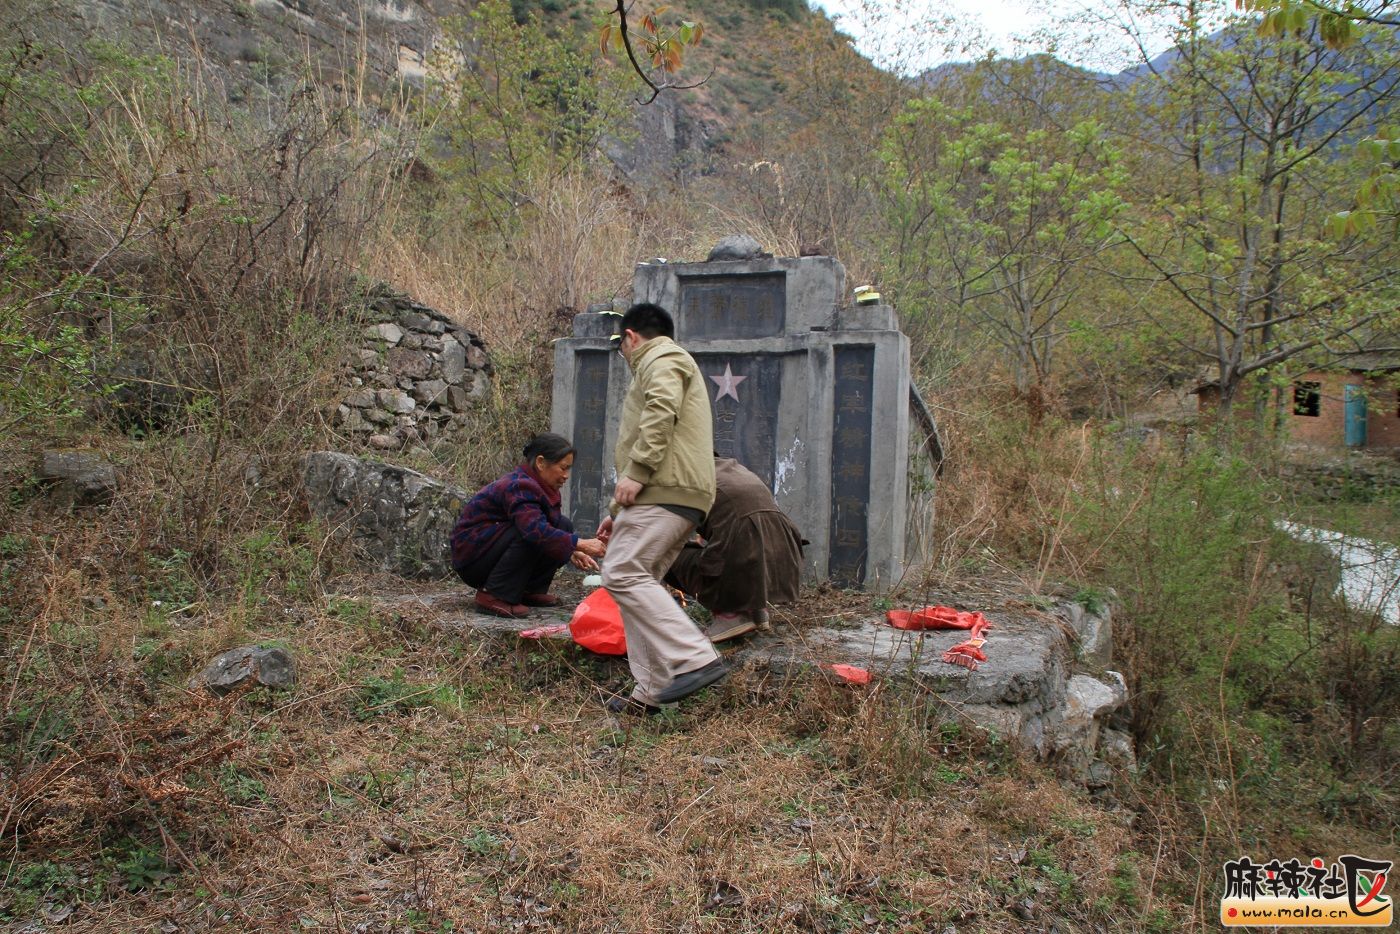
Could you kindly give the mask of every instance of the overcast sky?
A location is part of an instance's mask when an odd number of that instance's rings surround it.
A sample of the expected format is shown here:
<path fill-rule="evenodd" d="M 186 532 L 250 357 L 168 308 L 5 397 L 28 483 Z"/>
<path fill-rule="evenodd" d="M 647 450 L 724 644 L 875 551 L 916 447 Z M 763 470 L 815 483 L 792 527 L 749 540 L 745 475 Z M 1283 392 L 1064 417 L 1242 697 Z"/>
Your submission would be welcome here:
<path fill-rule="evenodd" d="M 1117 71 L 1137 63 L 1137 52 L 1120 27 L 1124 21 L 1112 2 L 1089 3 L 1082 0 L 914 0 L 808 0 L 811 6 L 825 10 L 842 31 L 855 38 L 857 50 L 885 68 L 911 74 L 947 61 L 965 61 L 981 57 L 991 47 L 1002 55 L 1018 57 L 1036 52 L 1052 51 L 1065 61 L 1104 71 Z M 1168 28 L 1162 24 L 1138 21 L 1135 26 L 1152 56 L 1169 47 Z M 1057 43 L 1050 40 L 1051 33 L 1060 35 Z M 946 29 L 934 26 L 946 22 Z"/>

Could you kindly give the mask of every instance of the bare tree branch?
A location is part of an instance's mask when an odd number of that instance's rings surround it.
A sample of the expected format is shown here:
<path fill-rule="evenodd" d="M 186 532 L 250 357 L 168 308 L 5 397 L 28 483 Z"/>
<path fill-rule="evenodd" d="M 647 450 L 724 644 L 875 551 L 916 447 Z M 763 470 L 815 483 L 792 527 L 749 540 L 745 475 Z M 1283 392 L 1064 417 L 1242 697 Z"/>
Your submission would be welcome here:
<path fill-rule="evenodd" d="M 630 38 L 630 33 L 627 20 L 626 0 L 617 0 L 615 11 L 619 19 L 619 29 L 626 52 L 634 71 L 652 91 L 651 97 L 644 101 L 637 99 L 638 104 L 645 105 L 652 103 L 663 90 L 683 90 L 698 87 L 708 82 L 714 73 L 713 66 L 704 79 L 691 84 L 677 84 L 663 83 L 659 85 L 652 81 L 640 64 L 635 54 Z"/>

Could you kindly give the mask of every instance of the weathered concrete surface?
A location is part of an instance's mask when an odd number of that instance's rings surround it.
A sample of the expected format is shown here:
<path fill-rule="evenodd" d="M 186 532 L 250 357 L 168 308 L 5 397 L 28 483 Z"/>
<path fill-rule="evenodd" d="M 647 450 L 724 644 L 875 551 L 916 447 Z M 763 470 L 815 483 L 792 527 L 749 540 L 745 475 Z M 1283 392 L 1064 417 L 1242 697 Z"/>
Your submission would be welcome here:
<path fill-rule="evenodd" d="M 1129 702 L 1122 675 L 1075 661 L 1089 645 L 1091 656 L 1102 657 L 1112 625 L 1109 613 L 1095 614 L 1067 601 L 1044 612 L 1011 606 L 984 612 L 993 627 L 985 633 L 987 661 L 974 672 L 941 661 L 942 652 L 967 638 L 966 631 L 940 630 L 910 633 L 887 626 L 881 613 L 845 619 L 840 626 L 810 625 L 789 613 L 780 613 L 771 630 L 722 647 L 729 662 L 787 680 L 816 676 L 823 665 L 844 664 L 867 669 L 878 682 L 892 683 L 945 705 L 949 717 L 986 729 L 1040 759 L 1054 761 L 1063 777 L 1093 787 L 1109 784 L 1114 772 L 1133 769 L 1131 741 L 1122 733 L 1108 729 L 1107 722 Z M 536 610 L 525 620 L 506 620 L 476 613 L 471 606 L 469 588 L 381 600 L 386 609 L 417 608 L 447 630 L 514 645 L 522 630 L 568 623 L 577 595 L 568 583 L 558 589 L 567 601 L 560 609 Z M 567 631 L 544 637 L 546 641 L 572 647 Z"/>
<path fill-rule="evenodd" d="M 449 549 L 452 528 L 470 494 L 411 470 L 325 450 L 307 455 L 303 462 L 303 486 L 311 512 L 331 524 L 333 534 L 346 535 L 372 568 L 423 580 L 452 577 Z"/>

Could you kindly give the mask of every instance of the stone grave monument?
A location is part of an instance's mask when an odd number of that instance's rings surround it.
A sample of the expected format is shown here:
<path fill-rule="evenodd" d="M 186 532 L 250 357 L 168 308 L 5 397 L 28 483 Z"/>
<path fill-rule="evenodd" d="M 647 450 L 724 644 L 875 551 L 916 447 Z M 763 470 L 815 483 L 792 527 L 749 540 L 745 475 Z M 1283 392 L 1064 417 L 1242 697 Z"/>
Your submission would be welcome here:
<path fill-rule="evenodd" d="M 738 259 L 718 248 L 705 263 L 639 263 L 634 274 L 634 299 L 658 303 L 674 315 L 677 341 L 694 356 L 709 385 L 717 453 L 740 461 L 769 484 L 781 506 L 811 543 L 804 549 L 807 578 L 875 590 L 887 589 L 899 581 L 907 563 L 922 556 L 908 552 L 911 471 L 915 476 L 922 529 L 931 509 L 932 471 L 927 460 L 940 457 L 932 418 L 911 387 L 908 339 L 898 330 L 893 307 L 883 304 L 847 304 L 844 267 L 832 257 L 773 258 L 753 247 Z M 609 305 L 574 317 L 574 336 L 556 342 L 551 428 L 572 440 L 579 451 L 565 494 L 565 511 L 582 532 L 592 532 L 604 516 L 616 478 L 612 453 L 630 372 L 609 341 L 621 317 Z M 911 449 L 911 415 L 916 437 Z"/>

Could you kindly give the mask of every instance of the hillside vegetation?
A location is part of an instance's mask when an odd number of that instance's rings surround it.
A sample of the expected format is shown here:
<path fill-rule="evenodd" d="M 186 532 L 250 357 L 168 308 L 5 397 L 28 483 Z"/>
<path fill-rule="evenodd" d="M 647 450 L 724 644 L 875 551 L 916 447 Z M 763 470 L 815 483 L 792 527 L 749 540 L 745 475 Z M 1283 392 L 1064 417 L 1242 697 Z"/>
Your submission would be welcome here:
<path fill-rule="evenodd" d="M 664 15 L 705 24 L 680 73 L 710 81 L 662 96 L 706 133 L 662 172 L 627 174 L 608 156 L 637 141 L 640 81 L 596 52 L 598 4 L 485 2 L 448 22 L 424 83 L 388 84 L 362 61 L 324 82 L 313 59 L 239 71 L 171 39 L 63 31 L 65 3 L 9 3 L 0 15 L 0 623 L 2 918 L 35 930 L 1179 931 L 1212 927 L 1224 858 L 1396 857 L 1400 628 L 1335 596 L 1336 565 L 1277 530 L 1281 518 L 1400 543 L 1397 490 L 1350 484 L 1328 498 L 1291 484 L 1277 414 L 1300 372 L 1397 330 L 1397 217 L 1381 183 L 1399 80 L 1395 31 L 1357 26 L 1363 41 L 1331 49 L 1310 31 L 1261 38 L 1247 21 L 1209 37 L 1183 17 L 1174 67 L 1123 85 L 1041 58 L 980 62 L 910 84 L 873 68 L 822 18 L 786 2 L 681 3 Z M 997 740 L 950 724 L 917 692 L 740 678 L 658 722 L 620 729 L 596 703 L 617 672 L 547 647 L 501 650 L 374 601 L 406 583 L 369 578 L 300 499 L 299 458 L 310 449 L 355 447 L 331 425 L 338 366 L 357 341 L 367 287 L 385 280 L 484 336 L 497 374 L 466 441 L 406 453 L 404 463 L 469 488 L 496 476 L 548 418 L 554 340 L 589 303 L 627 297 L 634 262 L 654 256 L 701 260 L 715 239 L 746 231 L 779 256 L 822 249 L 895 304 L 950 453 L 938 490 L 935 553 L 890 600 L 997 579 L 1032 604 L 1053 595 L 1116 607 L 1116 656 L 1130 678 L 1139 769 L 1101 797 L 1064 786 Z M 252 643 L 289 647 L 301 663 L 296 692 L 243 691 L 215 700 L 185 685 L 221 649 Z M 43 449 L 90 449 L 120 468 L 110 503 L 69 509 L 35 475 Z M 1220 392 L 1217 418 L 1161 417 L 1160 401 L 1208 377 Z M 874 598 L 821 593 L 841 614 Z"/>

